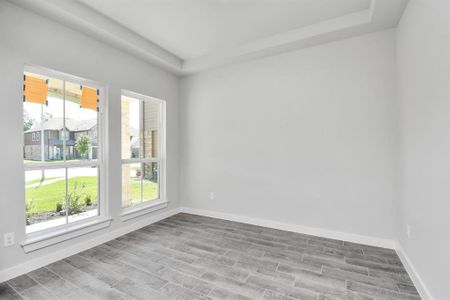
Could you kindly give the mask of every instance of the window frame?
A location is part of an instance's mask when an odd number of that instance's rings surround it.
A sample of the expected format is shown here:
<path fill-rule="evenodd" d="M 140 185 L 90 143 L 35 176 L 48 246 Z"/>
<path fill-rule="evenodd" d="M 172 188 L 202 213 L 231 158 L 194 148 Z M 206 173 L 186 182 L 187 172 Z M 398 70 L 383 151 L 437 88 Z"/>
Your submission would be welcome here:
<path fill-rule="evenodd" d="M 156 103 L 160 105 L 160 110 L 158 128 L 159 131 L 157 143 L 158 141 L 157 157 L 152 157 L 144 158 L 142 152 L 141 148 L 139 152 L 139 158 L 134 158 L 124 159 L 121 152 L 121 167 L 126 164 L 134 164 L 138 163 L 142 165 L 146 163 L 150 163 L 154 162 L 158 163 L 158 188 L 159 198 L 151 200 L 143 201 L 141 203 L 125 207 L 121 206 L 122 211 L 121 218 L 123 222 L 131 218 L 139 216 L 145 213 L 154 211 L 166 207 L 168 203 L 166 195 L 166 101 L 164 100 L 122 89 L 121 92 L 121 110 L 122 108 L 122 96 L 133 98 L 139 100 L 141 106 L 144 102 Z M 141 121 L 143 116 L 143 111 L 140 109 L 139 139 L 142 140 L 144 135 Z M 122 113 L 121 115 L 120 123 L 122 129 Z M 122 133 L 120 140 L 122 146 Z"/>
<path fill-rule="evenodd" d="M 67 223 L 31 232 L 27 232 L 27 226 L 24 221 L 25 227 L 25 235 L 26 239 L 21 245 L 26 249 L 31 244 L 54 238 L 61 241 L 61 236 L 67 233 L 72 233 L 78 231 L 86 227 L 91 227 L 95 224 L 103 224 L 109 226 L 111 219 L 108 215 L 109 209 L 107 194 L 107 174 L 105 161 L 107 129 L 106 123 L 107 117 L 106 111 L 107 107 L 106 101 L 107 97 L 107 92 L 106 85 L 95 81 L 68 74 L 42 67 L 33 65 L 24 65 L 24 72 L 28 72 L 61 80 L 65 83 L 66 81 L 95 88 L 99 90 L 99 112 L 97 112 L 97 149 L 97 160 L 79 161 L 51 162 L 22 163 L 23 167 L 24 185 L 25 188 L 25 171 L 56 169 L 66 169 L 66 181 L 67 179 L 67 173 L 70 168 L 85 167 L 96 167 L 98 176 L 97 180 L 98 184 L 97 191 L 98 211 L 98 215 L 70 223 Z M 23 105 L 22 107 L 22 119 L 23 117 Z M 24 204 L 27 202 L 24 196 Z M 24 145 L 24 138 L 22 142 Z"/>

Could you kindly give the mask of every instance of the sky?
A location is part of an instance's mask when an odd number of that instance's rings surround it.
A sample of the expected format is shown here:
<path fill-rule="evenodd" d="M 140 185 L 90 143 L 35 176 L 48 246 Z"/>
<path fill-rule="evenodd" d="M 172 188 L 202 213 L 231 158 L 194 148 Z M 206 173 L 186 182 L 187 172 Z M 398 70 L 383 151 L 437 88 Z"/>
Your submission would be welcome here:
<path fill-rule="evenodd" d="M 66 117 L 77 120 L 82 120 L 97 119 L 97 112 L 93 110 L 89 109 L 80 108 L 79 104 L 68 100 L 66 100 L 65 108 L 66 110 Z M 54 118 L 63 117 L 63 100 L 59 98 L 48 97 L 48 106 L 44 106 L 44 113 L 48 113 Z M 27 113 L 29 117 L 34 118 L 34 124 L 40 123 L 41 117 L 41 109 L 42 105 L 34 103 L 24 102 L 24 113 Z M 139 101 L 130 101 L 129 105 L 130 117 L 130 127 L 134 128 L 139 129 Z"/>
<path fill-rule="evenodd" d="M 97 119 L 97 112 L 89 109 L 80 108 L 79 104 L 70 101 L 66 101 L 66 117 L 79 120 Z M 63 117 L 63 99 L 48 97 L 48 106 L 44 106 L 44 113 L 48 113 L 54 118 Z M 41 109 L 42 105 L 34 103 L 24 102 L 24 113 L 27 113 L 30 117 L 34 119 L 35 123 L 40 123 L 41 115 Z"/>
<path fill-rule="evenodd" d="M 129 105 L 130 119 L 129 117 L 130 123 L 130 127 L 133 128 L 139 129 L 140 128 L 139 123 L 140 118 L 139 115 L 139 101 L 130 101 Z"/>
<path fill-rule="evenodd" d="M 49 86 L 60 89 L 58 93 L 62 95 L 59 97 L 47 97 L 48 105 L 44 106 L 35 103 L 25 102 L 23 106 L 24 110 L 24 114 L 28 114 L 34 121 L 34 123 L 41 123 L 41 109 L 44 108 L 44 113 L 48 113 L 54 118 L 63 118 L 63 107 L 62 90 L 63 81 L 59 79 L 48 77 L 42 75 L 25 72 L 25 75 L 47 80 Z M 93 110 L 80 108 L 79 103 L 75 103 L 67 99 L 65 103 L 66 117 L 78 120 L 82 120 L 97 119 L 97 112 Z M 78 89 L 80 85 L 72 82 L 66 81 L 66 89 L 71 90 Z"/>

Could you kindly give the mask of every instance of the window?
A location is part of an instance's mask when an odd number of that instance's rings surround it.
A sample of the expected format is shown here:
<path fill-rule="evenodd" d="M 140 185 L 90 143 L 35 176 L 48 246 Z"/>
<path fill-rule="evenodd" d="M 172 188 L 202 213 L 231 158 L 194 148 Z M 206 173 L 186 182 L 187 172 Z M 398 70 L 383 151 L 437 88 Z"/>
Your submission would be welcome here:
<path fill-rule="evenodd" d="M 26 218 L 26 232 L 31 233 L 69 225 L 76 222 L 89 219 L 107 213 L 102 207 L 103 174 L 102 145 L 102 134 L 103 114 L 102 110 L 103 96 L 103 87 L 93 82 L 41 68 L 31 67 L 26 67 L 24 75 L 23 119 L 24 145 L 23 158 L 25 170 Z"/>
<path fill-rule="evenodd" d="M 134 206 L 142 205 L 150 201 L 153 203 L 158 200 L 165 201 L 164 174 L 164 167 L 165 163 L 164 158 L 164 114 L 165 110 L 164 101 L 146 96 L 123 91 L 121 101 L 121 132 L 122 154 L 122 208 L 128 208 Z"/>

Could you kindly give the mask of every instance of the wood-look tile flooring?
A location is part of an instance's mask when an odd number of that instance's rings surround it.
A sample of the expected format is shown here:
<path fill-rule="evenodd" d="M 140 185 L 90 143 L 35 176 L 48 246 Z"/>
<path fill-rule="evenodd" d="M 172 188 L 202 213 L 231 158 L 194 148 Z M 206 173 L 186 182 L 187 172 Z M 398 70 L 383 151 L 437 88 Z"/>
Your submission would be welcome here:
<path fill-rule="evenodd" d="M 201 299 L 281 299 L 285 300 L 296 299 L 421 299 L 395 251 L 391 250 L 277 230 L 239 223 L 185 214 L 179 214 L 99 246 L 0 284 L 0 299 Z"/>

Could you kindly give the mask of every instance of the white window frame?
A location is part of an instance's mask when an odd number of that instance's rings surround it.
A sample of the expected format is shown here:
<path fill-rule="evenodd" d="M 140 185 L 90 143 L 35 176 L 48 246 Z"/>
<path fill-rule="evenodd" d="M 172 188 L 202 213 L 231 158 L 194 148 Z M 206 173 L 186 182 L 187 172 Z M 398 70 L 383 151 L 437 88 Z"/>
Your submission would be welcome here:
<path fill-rule="evenodd" d="M 64 224 L 33 232 L 27 233 L 25 224 L 25 241 L 21 243 L 26 253 L 27 252 L 33 251 L 80 235 L 109 226 L 112 219 L 108 216 L 107 185 L 107 174 L 105 161 L 107 129 L 106 123 L 107 95 L 107 91 L 105 85 L 100 83 L 38 66 L 25 65 L 24 72 L 28 72 L 61 80 L 65 83 L 66 81 L 98 89 L 100 102 L 97 123 L 97 134 L 98 148 L 102 150 L 97 152 L 97 160 L 93 161 L 84 161 L 48 162 L 43 162 L 28 164 L 24 162 L 24 177 L 26 171 L 48 169 L 61 169 L 81 167 L 97 167 L 98 173 L 98 192 L 97 196 L 98 202 L 98 215 L 78 221 Z"/>
<path fill-rule="evenodd" d="M 139 204 L 133 205 L 129 207 L 122 207 L 121 221 L 125 221 L 140 216 L 147 213 L 167 207 L 168 203 L 166 195 L 166 101 L 160 99 L 145 95 L 126 90 L 121 90 L 121 98 L 124 96 L 139 100 L 140 104 L 145 102 L 156 103 L 160 105 L 160 111 L 158 129 L 158 142 L 157 157 L 151 157 L 147 158 L 141 157 L 137 158 L 123 159 L 121 154 L 121 165 L 140 163 L 139 164 L 157 162 L 158 164 L 158 170 L 159 198 L 157 199 L 144 201 Z M 140 124 L 139 135 L 140 140 L 143 140 L 142 124 Z M 138 155 L 142 156 L 142 150 L 141 148 Z M 143 113 L 140 109 L 141 118 Z"/>

